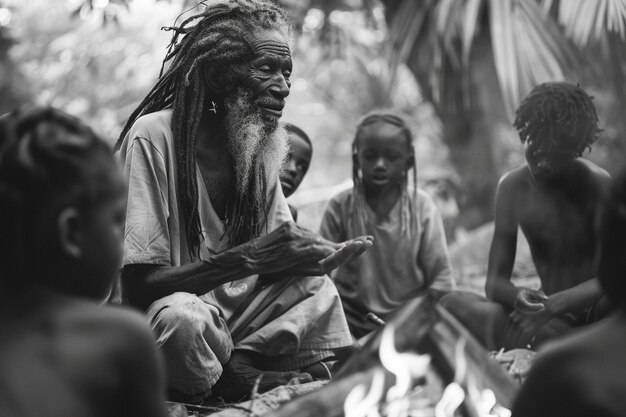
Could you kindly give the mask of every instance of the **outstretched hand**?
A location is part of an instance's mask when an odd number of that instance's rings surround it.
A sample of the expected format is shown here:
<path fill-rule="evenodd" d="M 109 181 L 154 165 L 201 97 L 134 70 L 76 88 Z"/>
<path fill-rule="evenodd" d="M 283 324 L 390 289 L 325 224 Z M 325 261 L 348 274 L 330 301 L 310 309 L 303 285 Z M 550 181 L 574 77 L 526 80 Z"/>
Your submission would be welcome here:
<path fill-rule="evenodd" d="M 297 276 L 302 275 L 306 276 L 317 275 L 325 275 L 354 258 L 358 257 L 370 247 L 373 245 L 373 238 L 370 236 L 361 236 L 338 244 L 326 240 L 320 237 L 324 241 L 326 245 L 330 245 L 334 246 L 334 251 L 324 258 L 317 261 L 297 265 L 282 272 L 288 275 Z"/>
<path fill-rule="evenodd" d="M 324 275 L 354 258 L 360 255 L 372 245 L 373 240 L 372 236 L 362 236 L 340 243 L 332 242 L 323 238 L 315 232 L 301 227 L 292 222 L 287 222 L 271 233 L 249 243 L 246 253 L 248 267 L 252 273 L 257 273 L 263 276 L 263 280 L 273 280 L 286 277 L 297 276 Z"/>

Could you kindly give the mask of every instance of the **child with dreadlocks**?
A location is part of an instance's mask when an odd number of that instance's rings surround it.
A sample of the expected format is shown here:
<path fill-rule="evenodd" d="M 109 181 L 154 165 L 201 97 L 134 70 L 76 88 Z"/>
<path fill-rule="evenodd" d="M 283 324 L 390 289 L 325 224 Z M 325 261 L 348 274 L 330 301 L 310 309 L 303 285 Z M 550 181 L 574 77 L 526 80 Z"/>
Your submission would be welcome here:
<path fill-rule="evenodd" d="M 435 204 L 429 195 L 417 188 L 415 158 L 411 132 L 403 119 L 392 112 L 381 111 L 369 114 L 359 123 L 353 143 L 353 189 L 345 191 L 332 198 L 322 220 L 320 234 L 330 240 L 339 242 L 364 233 L 374 236 L 375 245 L 364 255 L 347 263 L 335 271 L 333 278 L 340 294 L 352 335 L 356 338 L 361 338 L 377 327 L 365 317 L 371 312 L 385 320 L 407 300 L 429 292 L 438 296 L 454 288 L 442 219 Z M 412 170 L 413 174 L 411 185 L 408 175 Z"/>
<path fill-rule="evenodd" d="M 0 416 L 165 416 L 165 383 L 151 330 L 141 315 L 121 308 L 99 305 L 117 274 L 121 259 L 126 189 L 119 169 L 108 145 L 77 119 L 53 108 L 42 108 L 2 118 L 2 142 L 9 144 L 0 158 L 0 271 Z"/>
<path fill-rule="evenodd" d="M 330 362 L 353 344 L 336 289 L 325 274 L 372 245 L 366 236 L 339 245 L 293 223 L 279 180 L 279 173 L 286 147 L 286 133 L 279 122 L 290 88 L 292 64 L 288 42 L 289 26 L 283 11 L 270 0 L 241 0 L 208 3 L 205 10 L 175 27 L 172 47 L 164 61 L 170 65 L 127 122 L 117 144 L 129 184 L 122 277 L 123 295 L 132 304 L 146 311 L 165 357 L 170 398 L 182 401 L 201 402 L 211 394 L 234 402 L 250 394 L 256 385 L 259 393 L 296 379 L 303 381 L 330 377 L 323 362 Z"/>
<path fill-rule="evenodd" d="M 590 96 L 578 86 L 563 81 L 537 85 L 518 107 L 514 124 L 519 133 L 527 163 L 501 177 L 496 194 L 495 229 L 491 245 L 485 290 L 488 299 L 470 294 L 452 293 L 440 301 L 489 349 L 535 348 L 547 340 L 568 333 L 574 328 L 597 320 L 606 314 L 607 304 L 597 280 L 597 239 L 594 227 L 610 178 L 607 172 L 579 156 L 595 142 L 599 132 L 596 111 Z M 541 284 L 541 289 L 519 287 L 510 282 L 515 258 L 518 226 L 528 241 Z"/>

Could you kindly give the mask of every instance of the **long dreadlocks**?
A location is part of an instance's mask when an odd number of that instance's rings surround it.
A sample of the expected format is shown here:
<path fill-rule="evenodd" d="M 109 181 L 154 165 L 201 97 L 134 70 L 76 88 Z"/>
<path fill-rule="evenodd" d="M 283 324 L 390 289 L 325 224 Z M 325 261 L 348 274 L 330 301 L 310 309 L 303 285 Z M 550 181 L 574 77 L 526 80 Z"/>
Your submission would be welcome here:
<path fill-rule="evenodd" d="M 173 107 L 172 126 L 178 171 L 178 185 L 180 190 L 182 210 L 191 253 L 198 251 L 202 234 L 198 211 L 198 187 L 196 175 L 196 140 L 201 117 L 207 113 L 212 104 L 223 109 L 224 97 L 236 90 L 236 77 L 232 74 L 252 57 L 253 50 L 245 36 L 261 29 L 276 29 L 288 34 L 289 27 L 283 10 L 269 0 L 237 0 L 237 1 L 209 3 L 204 11 L 183 21 L 180 26 L 163 28 L 174 32 L 162 66 L 158 82 L 131 115 L 122 131 L 115 148 L 117 151 L 134 122 L 142 115 Z M 244 203 L 237 202 L 230 208 L 236 212 L 229 214 L 230 224 L 226 226 L 231 247 L 249 240 L 260 232 L 260 213 Z M 233 227 L 233 222 L 242 226 L 242 219 L 247 219 L 253 227 Z M 168 70 L 164 69 L 169 62 Z"/>
<path fill-rule="evenodd" d="M 412 186 L 413 198 L 409 198 L 410 186 L 407 173 L 405 170 L 401 187 L 401 232 L 411 237 L 417 236 L 418 230 L 417 210 L 413 202 L 417 202 L 417 174 L 413 136 L 404 119 L 393 112 L 384 111 L 374 111 L 363 117 L 357 126 L 355 137 L 352 144 L 353 166 L 352 172 L 353 180 L 353 194 L 354 208 L 352 220 L 356 229 L 366 234 L 366 226 L 368 219 L 366 208 L 365 191 L 362 175 L 357 156 L 358 152 L 358 139 L 364 130 L 378 124 L 389 124 L 399 128 L 405 136 L 411 157 L 411 163 L 407 170 L 413 169 Z"/>
<path fill-rule="evenodd" d="M 597 113 L 591 97 L 579 86 L 565 82 L 550 82 L 537 85 L 522 102 L 516 112 L 514 126 L 518 131 L 522 144 L 528 140 L 536 142 L 540 140 L 549 140 L 548 144 L 543 142 L 540 146 L 559 147 L 575 150 L 579 156 L 596 141 L 599 133 Z M 552 130 L 556 124 L 568 127 L 570 135 L 552 135 Z"/>

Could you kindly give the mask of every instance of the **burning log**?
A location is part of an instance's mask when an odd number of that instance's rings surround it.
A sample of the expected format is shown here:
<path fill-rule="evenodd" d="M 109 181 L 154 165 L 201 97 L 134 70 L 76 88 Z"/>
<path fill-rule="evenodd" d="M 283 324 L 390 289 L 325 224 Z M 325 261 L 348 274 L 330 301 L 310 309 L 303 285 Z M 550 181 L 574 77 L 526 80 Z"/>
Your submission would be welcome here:
<path fill-rule="evenodd" d="M 380 330 L 369 340 L 367 344 L 344 365 L 332 382 L 319 390 L 294 400 L 267 416 L 279 417 L 288 416 L 365 417 L 396 416 L 431 416 L 440 417 L 461 415 L 469 417 L 508 416 L 518 387 L 516 383 L 491 359 L 479 343 L 447 312 L 428 297 L 423 297 L 407 304 Z"/>

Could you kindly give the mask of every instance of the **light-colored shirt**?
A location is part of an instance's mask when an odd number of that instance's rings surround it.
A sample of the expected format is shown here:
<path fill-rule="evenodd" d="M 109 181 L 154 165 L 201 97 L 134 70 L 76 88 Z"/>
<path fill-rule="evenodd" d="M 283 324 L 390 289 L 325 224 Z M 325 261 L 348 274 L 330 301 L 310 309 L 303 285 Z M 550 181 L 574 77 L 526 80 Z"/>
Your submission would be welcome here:
<path fill-rule="evenodd" d="M 201 260 L 207 260 L 210 255 L 224 251 L 228 246 L 228 238 L 224 235 L 225 225 L 212 207 L 207 189 L 198 167 L 196 167 L 199 216 L 203 239 L 200 245 L 199 257 L 189 253 L 178 193 L 177 166 L 171 124 L 172 110 L 164 110 L 139 117 L 123 141 L 119 154 L 128 182 L 128 200 L 124 244 L 124 264 L 150 264 L 170 266 L 178 266 Z M 206 301 L 219 307 L 227 320 L 235 309 L 253 289 L 258 276 L 254 275 L 222 286 L 201 297 Z M 292 218 L 277 177 L 268 179 L 268 190 L 267 228 L 262 226 L 262 234 L 271 231 Z"/>
<path fill-rule="evenodd" d="M 405 302 L 425 292 L 428 288 L 443 291 L 450 291 L 454 287 L 447 245 L 441 216 L 437 207 L 431 197 L 422 190 L 418 190 L 416 201 L 412 201 L 416 208 L 417 236 L 409 238 L 406 233 L 402 233 L 401 214 L 401 198 L 385 218 L 380 218 L 366 205 L 368 217 L 365 231 L 358 230 L 351 218 L 356 212 L 353 203 L 353 190 L 349 189 L 332 198 L 328 205 L 321 224 L 320 234 L 329 240 L 341 242 L 363 234 L 368 234 L 374 236 L 374 244 L 367 252 L 340 267 L 335 272 L 333 278 L 340 294 L 347 314 L 355 308 L 362 313 L 372 312 L 384 319 L 393 311 Z M 414 194 L 409 190 L 410 199 Z"/>

